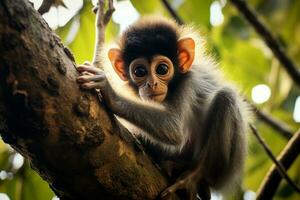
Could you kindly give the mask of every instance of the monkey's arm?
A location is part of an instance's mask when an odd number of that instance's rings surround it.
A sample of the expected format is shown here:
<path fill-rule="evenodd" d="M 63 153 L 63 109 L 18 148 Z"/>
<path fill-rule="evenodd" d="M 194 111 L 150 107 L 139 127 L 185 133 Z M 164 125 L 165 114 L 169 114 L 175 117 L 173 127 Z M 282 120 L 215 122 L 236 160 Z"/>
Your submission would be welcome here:
<path fill-rule="evenodd" d="M 110 107 L 114 113 L 123 118 L 147 132 L 150 138 L 148 139 L 153 139 L 159 142 L 164 143 L 170 145 L 180 145 L 183 139 L 182 126 L 182 120 L 180 119 L 179 110 L 172 110 L 172 111 L 165 107 L 158 105 L 152 104 L 145 102 L 134 101 L 121 96 L 117 94 L 107 101 L 110 102 L 109 108 Z"/>
<path fill-rule="evenodd" d="M 134 101 L 127 98 L 121 96 L 114 91 L 107 79 L 104 72 L 100 69 L 94 67 L 86 61 L 86 63 L 77 67 L 78 71 L 82 73 L 76 80 L 82 85 L 80 86 L 86 89 L 90 89 L 95 88 L 100 89 L 104 96 L 105 102 L 108 106 L 113 112 L 115 114 L 123 118 L 145 131 L 146 131 L 148 138 L 156 141 L 162 143 L 169 145 L 180 145 L 184 138 L 183 129 L 182 131 L 183 124 L 183 120 L 181 120 L 181 111 L 177 108 L 167 108 L 160 105 L 139 101 Z"/>

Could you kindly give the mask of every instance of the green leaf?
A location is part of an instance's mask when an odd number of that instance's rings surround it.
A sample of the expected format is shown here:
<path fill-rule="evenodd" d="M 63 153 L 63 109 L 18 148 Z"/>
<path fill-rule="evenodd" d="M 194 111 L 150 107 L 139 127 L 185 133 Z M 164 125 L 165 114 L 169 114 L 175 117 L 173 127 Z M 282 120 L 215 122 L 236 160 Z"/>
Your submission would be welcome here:
<path fill-rule="evenodd" d="M 18 192 L 16 188 L 18 180 L 17 178 L 13 178 L 12 180 L 8 180 L 2 181 L 2 184 L 1 181 L 0 182 L 1 183 L 0 186 L 0 192 L 6 193 L 9 197 L 10 199 L 15 200 L 19 200 L 19 190 Z"/>
<path fill-rule="evenodd" d="M 222 59 L 220 60 L 220 64 L 226 76 L 229 80 L 233 80 L 237 83 L 240 84 L 240 88 L 243 88 L 243 91 L 249 94 L 251 88 L 258 84 L 265 83 L 267 82 L 267 76 L 270 69 L 270 61 L 266 58 L 261 50 L 256 47 L 255 40 L 251 41 L 241 41 L 236 43 L 235 48 L 231 49 L 225 46 L 221 49 Z"/>
<path fill-rule="evenodd" d="M 64 43 L 70 48 L 74 55 L 75 59 L 77 63 L 82 63 L 85 61 L 91 61 L 93 56 L 95 40 L 95 15 L 92 11 L 93 5 L 86 1 L 83 7 L 78 14 L 63 27 L 59 28 L 57 31 L 58 35 L 62 38 Z M 106 34 L 106 41 L 104 42 L 108 42 L 116 36 L 119 31 L 119 26 L 113 22 L 111 20 L 107 27 Z M 79 23 L 79 28 L 70 42 L 68 37 L 70 34 L 74 34 L 72 27 L 77 26 Z"/>
<path fill-rule="evenodd" d="M 183 18 L 185 22 L 190 23 L 190 22 L 207 27 L 210 27 L 210 9 L 211 3 L 214 1 L 210 0 L 200 0 L 202 1 L 196 0 L 187 0 L 189 1 L 184 1 L 184 3 L 179 7 L 178 11 L 179 15 Z"/>
<path fill-rule="evenodd" d="M 244 40 L 249 39 L 250 35 L 249 27 L 247 25 L 244 20 L 237 16 L 231 16 L 229 20 L 225 26 L 223 30 L 224 37 L 233 37 L 236 39 L 242 39 Z"/>
<path fill-rule="evenodd" d="M 47 182 L 46 182 L 34 171 L 30 168 L 28 164 L 26 164 L 24 171 L 24 178 L 22 184 L 22 200 L 36 200 L 43 199 L 47 200 L 47 199 L 51 200 L 54 195 Z"/>
<path fill-rule="evenodd" d="M 86 3 L 83 8 L 80 12 L 79 20 L 80 26 L 80 28 L 76 35 L 76 36 L 72 42 L 68 45 L 74 54 L 77 63 L 82 63 L 87 60 L 91 61 L 93 56 L 95 40 L 95 14 L 91 11 L 93 7 L 91 3 Z"/>

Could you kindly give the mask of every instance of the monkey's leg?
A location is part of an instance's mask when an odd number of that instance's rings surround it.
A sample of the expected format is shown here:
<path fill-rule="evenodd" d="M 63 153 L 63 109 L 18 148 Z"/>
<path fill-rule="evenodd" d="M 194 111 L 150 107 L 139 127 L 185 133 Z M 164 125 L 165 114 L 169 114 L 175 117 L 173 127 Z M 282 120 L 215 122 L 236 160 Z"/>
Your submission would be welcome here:
<path fill-rule="evenodd" d="M 220 188 L 229 182 L 241 169 L 244 158 L 245 147 L 244 132 L 244 122 L 240 113 L 240 110 L 235 93 L 230 88 L 223 88 L 215 95 L 209 108 L 203 126 L 203 130 L 199 136 L 194 156 L 195 160 L 197 161 L 194 168 L 193 168 L 182 176 L 172 185 L 165 190 L 162 194 L 162 196 L 166 196 L 171 193 L 175 192 L 179 189 L 186 189 L 190 200 L 196 199 L 196 189 L 201 186 L 199 193 L 202 200 L 210 199 L 209 187 Z"/>

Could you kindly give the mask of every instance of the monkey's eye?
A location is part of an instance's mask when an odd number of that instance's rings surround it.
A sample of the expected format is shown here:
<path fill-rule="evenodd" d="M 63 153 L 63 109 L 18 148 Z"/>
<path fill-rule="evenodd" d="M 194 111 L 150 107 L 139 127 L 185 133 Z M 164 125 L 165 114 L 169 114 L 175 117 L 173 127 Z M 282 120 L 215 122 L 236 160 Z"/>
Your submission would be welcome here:
<path fill-rule="evenodd" d="M 165 64 L 159 64 L 156 69 L 156 73 L 160 75 L 164 75 L 168 73 L 168 66 Z"/>
<path fill-rule="evenodd" d="M 134 72 L 135 76 L 140 77 L 142 77 L 146 75 L 147 73 L 147 69 L 146 71 L 145 67 L 141 66 L 139 66 L 135 68 Z"/>

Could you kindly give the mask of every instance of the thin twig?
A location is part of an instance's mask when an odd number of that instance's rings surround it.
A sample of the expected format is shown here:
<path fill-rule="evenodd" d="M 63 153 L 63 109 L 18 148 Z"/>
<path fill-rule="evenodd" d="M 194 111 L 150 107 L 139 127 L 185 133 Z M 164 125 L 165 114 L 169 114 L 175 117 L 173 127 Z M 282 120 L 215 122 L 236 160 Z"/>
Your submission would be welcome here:
<path fill-rule="evenodd" d="M 270 30 L 268 30 L 266 26 L 259 20 L 255 13 L 248 5 L 245 0 L 231 0 L 231 1 L 244 16 L 247 20 L 253 27 L 259 35 L 263 38 L 265 42 L 269 47 L 273 53 L 274 54 L 290 76 L 299 87 L 300 85 L 300 71 L 296 64 L 292 62 L 292 60 L 287 56 L 286 52 L 281 45 L 275 38 L 272 34 Z"/>
<path fill-rule="evenodd" d="M 182 25 L 184 24 L 183 20 L 182 20 L 177 13 L 171 6 L 167 0 L 162 0 L 162 4 L 163 3 L 165 7 L 173 18 L 177 21 L 178 24 Z"/>
<path fill-rule="evenodd" d="M 96 41 L 95 45 L 93 61 L 92 60 L 93 65 L 97 67 L 102 69 L 103 68 L 101 65 L 101 51 L 102 51 L 105 39 L 105 30 L 107 25 L 110 20 L 112 15 L 115 10 L 113 6 L 113 0 L 108 0 L 108 8 L 106 12 L 104 11 L 105 7 L 105 0 L 99 0 L 98 3 L 98 8 L 96 11 Z"/>
<path fill-rule="evenodd" d="M 248 103 L 252 108 L 257 117 L 264 122 L 269 125 L 275 130 L 282 136 L 286 139 L 290 139 L 293 135 L 293 134 L 289 127 L 284 123 L 276 119 L 259 109 L 254 105 L 251 102 L 247 101 Z"/>
<path fill-rule="evenodd" d="M 292 180 L 288 175 L 285 168 L 276 158 L 273 154 L 269 147 L 268 146 L 265 142 L 264 140 L 259 134 L 255 127 L 251 124 L 250 123 L 250 127 L 254 135 L 262 146 L 275 165 L 277 170 L 282 177 L 299 193 L 300 193 L 300 189 Z M 268 188 L 269 190 L 271 189 L 269 188 Z"/>
<path fill-rule="evenodd" d="M 272 199 L 280 183 L 281 179 L 281 177 L 275 165 L 273 164 L 260 186 L 257 193 L 257 200 Z M 278 161 L 287 169 L 289 168 L 299 155 L 300 151 L 300 128 L 289 141 L 278 157 Z"/>

